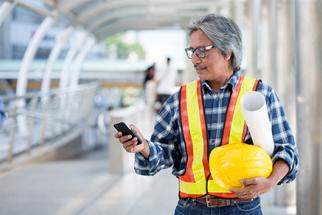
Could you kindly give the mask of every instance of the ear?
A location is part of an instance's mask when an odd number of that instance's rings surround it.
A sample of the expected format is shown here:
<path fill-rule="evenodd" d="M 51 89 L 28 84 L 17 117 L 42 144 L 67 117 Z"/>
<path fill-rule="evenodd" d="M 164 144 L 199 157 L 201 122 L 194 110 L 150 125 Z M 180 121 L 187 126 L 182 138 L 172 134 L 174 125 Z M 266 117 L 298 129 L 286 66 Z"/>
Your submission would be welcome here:
<path fill-rule="evenodd" d="M 225 58 L 226 61 L 230 61 L 232 57 L 232 52 L 231 51 L 227 53 L 224 58 Z"/>

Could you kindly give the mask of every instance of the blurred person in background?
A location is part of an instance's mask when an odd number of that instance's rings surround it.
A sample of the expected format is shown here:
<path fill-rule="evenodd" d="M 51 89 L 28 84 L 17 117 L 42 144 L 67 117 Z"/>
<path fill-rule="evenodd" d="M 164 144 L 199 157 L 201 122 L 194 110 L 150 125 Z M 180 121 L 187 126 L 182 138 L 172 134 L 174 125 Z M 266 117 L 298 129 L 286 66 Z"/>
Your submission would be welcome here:
<path fill-rule="evenodd" d="M 155 68 L 155 64 L 150 65 L 145 71 L 145 75 L 143 83 L 144 97 L 146 103 L 149 109 L 149 111 L 153 112 L 154 107 L 156 100 L 156 90 L 157 84 L 155 78 L 156 69 Z"/>
<path fill-rule="evenodd" d="M 155 107 L 156 112 L 159 112 L 160 109 L 163 104 L 175 90 L 177 78 L 177 73 L 175 69 L 173 68 L 173 64 L 171 58 L 167 56 L 165 65 L 161 68 L 158 69 L 156 74 L 157 88 L 157 95 Z"/>
<path fill-rule="evenodd" d="M 1 126 L 5 118 L 4 105 L 2 100 L 0 97 L 0 126 Z"/>
<path fill-rule="evenodd" d="M 230 19 L 212 14 L 194 19 L 188 27 L 190 40 L 189 47 L 185 49 L 187 56 L 193 64 L 199 79 L 182 86 L 179 91 L 170 96 L 157 115 L 153 133 L 149 141 L 145 139 L 139 129 L 132 125 L 131 127 L 142 141 L 142 144 L 138 144 L 137 138 L 117 132 L 115 136 L 120 142 L 125 150 L 130 153 L 135 153 L 135 161 L 134 168 L 137 174 L 144 175 L 153 175 L 162 169 L 172 167 L 172 174 L 179 179 L 179 199 L 174 214 L 244 214 L 253 215 L 262 214 L 260 200 L 260 195 L 269 192 L 277 185 L 293 181 L 296 177 L 299 165 L 299 159 L 295 140 L 285 115 L 284 110 L 275 91 L 260 80 L 245 76 L 240 73 L 240 68 L 242 57 L 242 44 L 240 28 Z M 234 120 L 232 116 L 236 114 L 241 117 L 236 104 L 241 92 L 245 87 L 251 91 L 256 91 L 264 95 L 270 119 L 274 145 L 274 151 L 271 157 L 273 164 L 272 171 L 268 177 L 245 178 L 240 181 L 242 188 L 224 188 L 217 184 L 210 174 L 209 157 L 212 150 L 223 145 L 234 145 L 236 141 L 248 144 L 253 144 L 249 131 L 245 126 L 244 121 Z"/>

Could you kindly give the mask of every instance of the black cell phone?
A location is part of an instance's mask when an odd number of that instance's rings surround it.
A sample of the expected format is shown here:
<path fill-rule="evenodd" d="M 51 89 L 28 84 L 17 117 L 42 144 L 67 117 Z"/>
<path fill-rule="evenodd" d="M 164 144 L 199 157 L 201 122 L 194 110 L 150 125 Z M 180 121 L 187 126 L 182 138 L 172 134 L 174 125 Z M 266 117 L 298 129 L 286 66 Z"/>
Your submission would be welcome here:
<path fill-rule="evenodd" d="M 133 138 L 136 137 L 138 141 L 138 145 L 142 143 L 141 139 L 123 122 L 118 122 L 120 123 L 117 123 L 113 125 L 117 131 L 122 132 L 123 135 L 131 135 Z"/>

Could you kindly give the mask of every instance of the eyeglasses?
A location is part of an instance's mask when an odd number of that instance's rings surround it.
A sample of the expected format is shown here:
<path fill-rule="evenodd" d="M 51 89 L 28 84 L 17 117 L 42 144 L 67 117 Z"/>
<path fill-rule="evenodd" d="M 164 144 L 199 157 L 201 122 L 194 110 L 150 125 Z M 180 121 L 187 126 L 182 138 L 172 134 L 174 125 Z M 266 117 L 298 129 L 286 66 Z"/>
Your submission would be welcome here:
<path fill-rule="evenodd" d="M 185 48 L 185 50 L 186 54 L 189 59 L 192 59 L 192 57 L 194 53 L 200 58 L 205 58 L 206 56 L 206 52 L 212 49 L 212 48 L 216 48 L 216 45 L 214 44 L 212 45 L 202 47 L 192 48 L 193 47 Z"/>

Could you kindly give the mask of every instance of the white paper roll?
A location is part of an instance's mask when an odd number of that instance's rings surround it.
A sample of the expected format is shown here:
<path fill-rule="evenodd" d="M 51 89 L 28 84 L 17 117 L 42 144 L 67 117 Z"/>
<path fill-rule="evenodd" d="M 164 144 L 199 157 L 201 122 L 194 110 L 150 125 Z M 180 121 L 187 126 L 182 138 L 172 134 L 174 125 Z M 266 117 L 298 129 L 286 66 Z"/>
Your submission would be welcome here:
<path fill-rule="evenodd" d="M 242 112 L 247 125 L 254 144 L 259 146 L 267 152 L 271 156 L 274 150 L 274 143 L 272 133 L 272 129 L 271 124 L 268 117 L 268 113 L 266 105 L 265 98 L 261 93 L 257 92 L 247 92 L 242 98 L 241 104 L 242 106 Z"/>

